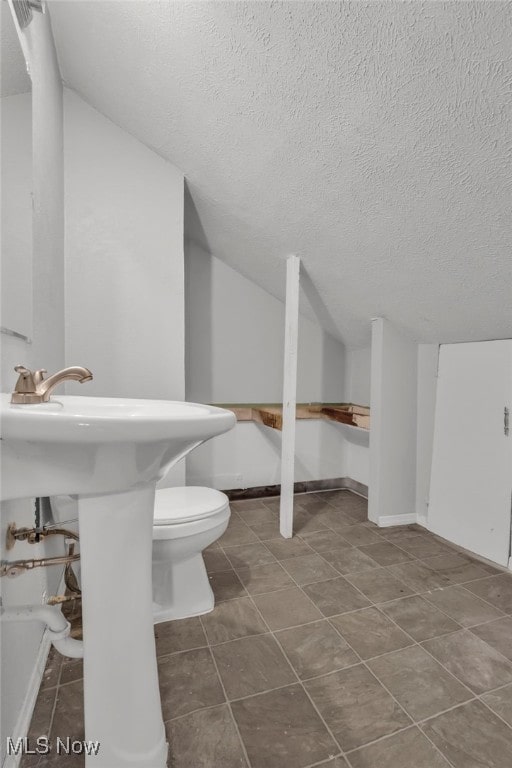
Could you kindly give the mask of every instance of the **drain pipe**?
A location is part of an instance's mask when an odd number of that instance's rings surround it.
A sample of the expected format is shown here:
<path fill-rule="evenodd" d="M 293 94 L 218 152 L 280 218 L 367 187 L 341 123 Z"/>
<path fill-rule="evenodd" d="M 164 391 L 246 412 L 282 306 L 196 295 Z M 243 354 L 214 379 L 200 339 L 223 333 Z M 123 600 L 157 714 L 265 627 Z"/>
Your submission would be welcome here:
<path fill-rule="evenodd" d="M 30 605 L 5 608 L 0 607 L 0 616 L 3 621 L 39 621 L 46 625 L 51 642 L 58 652 L 65 656 L 72 658 L 83 658 L 83 642 L 70 637 L 71 626 L 58 607 L 46 605 Z"/>

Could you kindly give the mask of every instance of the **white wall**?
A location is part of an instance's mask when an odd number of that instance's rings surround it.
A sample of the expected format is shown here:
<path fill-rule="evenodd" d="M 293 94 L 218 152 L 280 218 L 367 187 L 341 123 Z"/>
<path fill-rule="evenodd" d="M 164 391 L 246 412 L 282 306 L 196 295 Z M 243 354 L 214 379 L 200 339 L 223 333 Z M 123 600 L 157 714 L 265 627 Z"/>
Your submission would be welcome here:
<path fill-rule="evenodd" d="M 19 281 L 16 296 L 23 295 L 27 321 L 14 312 L 9 301 L 6 316 L 2 311 L 2 323 L 13 329 L 31 337 L 34 342 L 30 345 L 6 336 L 2 336 L 2 391 L 9 391 L 16 379 L 12 367 L 19 362 L 34 368 L 60 369 L 64 363 L 64 268 L 63 133 L 62 85 L 54 45 L 49 14 L 34 14 L 31 24 L 20 33 L 23 50 L 32 81 L 32 93 L 2 99 L 2 134 L 16 108 L 20 137 L 6 136 L 14 155 L 6 163 L 6 155 L 2 151 L 2 199 L 12 185 L 8 169 L 19 170 L 16 199 L 20 198 L 20 209 L 11 219 L 9 196 L 3 202 L 18 234 L 15 253 L 9 249 L 13 242 L 11 227 L 2 236 L 2 276 L 6 277 L 5 290 L 9 291 L 10 281 L 16 276 L 27 281 L 23 286 Z M 25 273 L 30 258 L 32 275 Z M 31 195 L 29 212 L 26 201 L 26 193 Z"/>
<path fill-rule="evenodd" d="M 1 176 L 1 325 L 31 338 L 33 329 L 32 319 L 32 98 L 29 92 L 2 98 L 0 114 L 2 171 Z M 6 373 L 6 379 L 11 385 L 16 375 L 12 370 Z"/>
<path fill-rule="evenodd" d="M 347 401 L 361 405 L 370 405 L 371 373 L 371 347 L 356 349 L 347 349 L 346 354 L 345 387 L 345 396 Z M 354 431 L 347 428 L 346 433 L 347 446 L 346 455 L 346 475 L 351 478 L 369 486 L 369 435 L 364 433 Z"/>
<path fill-rule="evenodd" d="M 416 510 L 418 517 L 418 522 L 425 524 L 427 518 L 433 445 L 436 395 L 439 346 L 432 344 L 418 344 L 417 415 L 417 442 L 416 465 Z"/>
<path fill-rule="evenodd" d="M 207 253 L 194 243 L 186 241 L 186 271 L 187 399 L 192 400 L 226 403 L 258 403 L 280 402 L 282 398 L 284 325 L 284 304 L 217 258 Z M 344 395 L 344 347 L 317 324 L 301 315 L 299 332 L 298 387 L 297 402 L 324 401 L 339 401 Z"/>
<path fill-rule="evenodd" d="M 33 333 L 32 266 L 32 205 L 33 183 L 32 160 L 32 98 L 30 92 L 2 98 L 0 107 L 1 151 L 2 162 L 1 179 L 1 325 L 16 331 L 31 338 Z M 1 348 L 1 370 L 0 387 L 3 392 L 11 391 L 17 378 L 13 367 L 21 362 L 31 368 L 35 346 L 17 338 L 2 334 L 0 338 Z"/>
<path fill-rule="evenodd" d="M 67 391 L 86 395 L 171 399 L 184 400 L 184 275 L 183 252 L 183 174 L 85 103 L 78 95 L 65 88 L 65 133 L 66 360 L 67 364 L 85 365 L 93 371 L 94 380 L 83 385 L 71 383 Z"/>
<path fill-rule="evenodd" d="M 208 254 L 193 242 L 186 242 L 186 344 L 187 400 L 222 403 L 282 402 L 284 304 L 217 258 Z M 280 477 L 281 433 L 258 424 L 239 422 L 232 431 L 198 448 L 187 458 L 187 483 L 205 484 L 224 489 L 279 484 Z M 345 351 L 342 344 L 310 319 L 300 316 L 297 398 L 299 402 L 345 401 Z M 300 481 L 347 476 L 347 462 L 352 446 L 342 425 L 320 420 L 298 420 L 297 425 L 295 479 Z M 351 478 L 367 484 L 367 473 L 364 460 L 360 461 L 358 444 L 352 466 Z"/>
<path fill-rule="evenodd" d="M 369 465 L 370 461 L 369 440 L 369 433 L 352 429 L 345 427 L 345 433 L 346 446 L 345 450 L 346 456 L 345 476 L 365 485 L 369 487 L 370 477 L 370 472 Z"/>
<path fill-rule="evenodd" d="M 66 269 L 53 259 L 46 260 L 51 238 L 57 238 L 58 227 L 46 229 L 44 248 L 35 251 L 34 294 L 41 285 L 41 295 L 34 302 L 34 326 L 41 321 L 32 346 L 3 336 L 2 368 L 6 373 L 3 389 L 11 390 L 14 382 L 10 369 L 17 361 L 53 370 L 67 364 L 89 365 L 96 377 L 87 385 L 70 384 L 69 391 L 85 394 L 180 399 L 184 397 L 183 176 L 175 168 L 108 121 L 71 92 L 65 92 L 65 155 Z M 12 624 L 2 625 L 2 736 L 22 735 L 30 717 L 31 694 L 37 693 L 37 661 L 43 630 L 39 624 Z M 43 591 L 55 592 L 62 568 L 26 574 L 15 580 L 1 580 L 4 605 L 41 603 Z M 22 526 L 34 523 L 33 500 L 3 503 L 0 536 L 3 548 L 6 526 L 12 519 Z M 15 557 L 43 556 L 51 553 L 38 546 L 16 545 Z M 164 483 L 184 482 L 184 465 L 173 470 Z M 31 144 L 27 144 L 19 163 L 31 164 Z M 59 184 L 50 173 L 46 179 L 53 202 L 54 183 Z M 65 359 L 57 353 L 66 330 Z M 60 297 L 66 274 L 66 308 Z M 47 351 L 53 342 L 53 325 L 58 326 L 52 355 Z M 64 242 L 57 241 L 56 253 L 64 253 Z M 6 739 L 2 737 L 0 761 L 4 754 Z M 28 125 L 20 123 L 20 132 L 30 130 Z"/>
<path fill-rule="evenodd" d="M 34 13 L 32 22 L 25 30 L 30 59 L 30 72 L 32 84 L 33 140 L 33 192 L 34 196 L 33 223 L 33 313 L 34 317 L 33 336 L 34 348 L 33 363 L 36 368 L 46 368 L 50 371 L 57 370 L 63 366 L 65 357 L 63 313 L 64 309 L 64 210 L 63 139 L 63 90 L 52 33 L 49 13 L 40 14 Z"/>
<path fill-rule="evenodd" d="M 43 626 L 36 622 L 30 623 L 0 622 L 0 676 L 1 680 L 0 763 L 4 760 L 7 736 L 22 735 L 30 720 L 30 706 L 34 700 L 26 702 L 27 693 L 35 695 L 38 689 L 32 686 L 32 682 L 38 683 L 35 667 L 43 635 Z M 1 503 L 0 540 L 0 559 L 36 558 L 45 556 L 44 545 L 17 544 L 15 549 L 8 552 L 5 547 L 6 533 L 9 522 L 14 521 L 20 526 L 32 526 L 34 522 L 34 509 L 33 500 L 19 500 Z M 2 600 L 4 607 L 41 603 L 43 593 L 52 591 L 55 586 L 55 577 L 48 586 L 47 575 L 43 569 L 37 569 L 15 579 L 2 578 L 0 587 Z"/>
<path fill-rule="evenodd" d="M 370 401 L 371 361 L 371 346 L 357 349 L 347 349 L 346 354 L 346 364 L 345 387 L 347 401 L 362 405 L 369 405 Z"/>
<path fill-rule="evenodd" d="M 369 519 L 382 525 L 393 525 L 415 521 L 416 487 L 417 385 L 417 344 L 382 317 L 372 320 L 371 405 L 370 455 Z"/>
<path fill-rule="evenodd" d="M 2 203 L 9 205 L 9 191 L 4 173 L 12 171 L 19 185 L 15 192 L 15 200 L 20 200 L 20 209 L 10 222 L 17 232 L 7 229 L 11 236 L 2 242 L 2 276 L 7 280 L 3 288 L 23 297 L 28 321 L 9 309 L 5 319 L 6 324 L 23 333 L 29 331 L 34 343 L 30 344 L 2 335 L 1 365 L 2 373 L 2 391 L 12 391 L 16 376 L 12 369 L 16 363 L 58 370 L 64 363 L 64 290 L 63 182 L 62 125 L 62 86 L 54 48 L 49 15 L 34 14 L 34 20 L 22 35 L 25 55 L 31 74 L 33 93 L 2 100 L 2 133 L 13 117 L 19 135 L 7 134 L 13 153 L 6 162 L 2 152 Z M 10 735 L 23 735 L 30 717 L 30 692 L 37 693 L 33 685 L 39 674 L 36 665 L 44 628 L 39 624 L 9 623 L 2 624 L 1 635 L 2 646 L 1 661 L 2 690 L 0 760 L 5 756 L 5 738 Z M 2 601 L 5 606 L 21 604 L 40 603 L 44 590 L 53 591 L 59 578 L 58 568 L 51 573 L 35 572 L 18 578 L 1 580 Z M 5 558 L 5 533 L 8 523 L 15 520 L 20 526 L 34 523 L 33 499 L 1 504 L 0 557 Z M 42 547 L 26 545 L 16 546 L 16 557 L 38 557 L 48 553 Z M 27 209 L 27 194 L 33 196 Z M 28 282 L 13 285 L 12 280 Z M 29 263 L 33 274 L 26 274 Z"/>
<path fill-rule="evenodd" d="M 208 442 L 191 453 L 187 459 L 187 483 L 193 485 L 209 485 L 220 489 L 245 488 L 279 484 L 281 479 L 281 432 L 253 422 L 239 422 L 233 430 Z M 296 427 L 295 482 L 343 477 L 347 476 L 347 443 L 339 426 L 331 422 L 319 420 L 298 420 Z M 359 476 L 352 478 L 364 482 Z"/>

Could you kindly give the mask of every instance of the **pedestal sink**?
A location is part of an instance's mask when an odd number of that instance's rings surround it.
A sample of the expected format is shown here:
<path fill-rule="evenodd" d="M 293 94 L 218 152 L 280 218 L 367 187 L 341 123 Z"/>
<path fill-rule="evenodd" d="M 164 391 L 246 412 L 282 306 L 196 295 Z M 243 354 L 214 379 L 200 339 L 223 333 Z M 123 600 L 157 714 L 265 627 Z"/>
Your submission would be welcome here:
<path fill-rule="evenodd" d="M 161 711 L 153 630 L 151 572 L 153 504 L 156 483 L 170 467 L 203 442 L 234 427 L 234 413 L 210 406 L 181 402 L 62 396 L 37 405 L 11 405 L 9 395 L 1 395 L 1 419 L 2 499 L 69 494 L 77 495 L 79 515 L 84 643 L 84 701 L 86 741 L 100 741 L 98 754 L 86 756 L 86 768 L 166 768 L 167 746 Z"/>

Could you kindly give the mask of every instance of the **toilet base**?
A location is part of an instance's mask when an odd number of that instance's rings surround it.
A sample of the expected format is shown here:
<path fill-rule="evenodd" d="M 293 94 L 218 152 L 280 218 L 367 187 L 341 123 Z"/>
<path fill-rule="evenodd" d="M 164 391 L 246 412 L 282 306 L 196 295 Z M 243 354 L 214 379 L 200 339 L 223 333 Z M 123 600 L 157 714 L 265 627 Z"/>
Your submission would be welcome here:
<path fill-rule="evenodd" d="M 214 607 L 214 598 L 201 552 L 178 562 L 159 562 L 153 564 L 153 613 L 154 623 L 159 623 L 167 621 L 188 618 L 211 612 Z"/>

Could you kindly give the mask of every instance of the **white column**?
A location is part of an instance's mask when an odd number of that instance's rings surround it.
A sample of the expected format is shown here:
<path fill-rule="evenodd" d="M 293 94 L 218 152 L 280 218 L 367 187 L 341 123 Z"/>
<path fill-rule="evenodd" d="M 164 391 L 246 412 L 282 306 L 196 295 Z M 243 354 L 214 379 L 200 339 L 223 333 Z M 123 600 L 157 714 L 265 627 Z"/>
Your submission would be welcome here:
<path fill-rule="evenodd" d="M 372 323 L 370 456 L 369 504 L 368 517 L 380 526 L 415 523 L 416 467 L 417 379 L 417 344 L 403 334 L 384 318 L 374 318 Z"/>
<path fill-rule="evenodd" d="M 418 522 L 426 526 L 433 447 L 437 375 L 439 352 L 439 344 L 418 344 L 417 430 L 416 481 L 416 510 Z"/>
<path fill-rule="evenodd" d="M 283 393 L 283 415 L 282 438 L 281 471 L 280 524 L 281 535 L 286 538 L 290 538 L 293 533 L 293 511 L 296 407 L 297 363 L 299 307 L 300 269 L 300 257 L 292 255 L 287 258 L 285 327 L 284 362 Z"/>
<path fill-rule="evenodd" d="M 32 301 L 33 331 L 32 364 L 34 368 L 43 367 L 53 371 L 63 367 L 65 360 L 64 337 L 64 170 L 63 133 L 63 86 L 52 31 L 49 13 L 34 12 L 30 24 L 21 31 L 17 23 L 12 1 L 10 6 L 32 83 L 32 151 L 33 173 L 33 204 L 32 227 L 33 249 Z"/>

